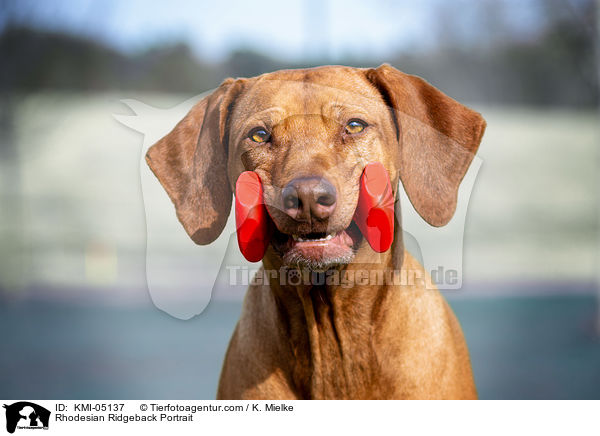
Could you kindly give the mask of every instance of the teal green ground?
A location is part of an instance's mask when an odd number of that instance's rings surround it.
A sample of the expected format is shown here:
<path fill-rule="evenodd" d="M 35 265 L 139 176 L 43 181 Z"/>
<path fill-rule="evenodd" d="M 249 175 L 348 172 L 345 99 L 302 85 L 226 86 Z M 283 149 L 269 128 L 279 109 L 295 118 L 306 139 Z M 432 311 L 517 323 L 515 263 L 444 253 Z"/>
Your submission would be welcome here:
<path fill-rule="evenodd" d="M 85 305 L 64 305 L 38 301 L 25 304 L 7 304 L 0 306 L 0 328 L 3 333 L 3 349 L 0 355 L 0 398 L 70 399 L 214 399 L 221 364 L 229 338 L 240 311 L 240 303 L 212 302 L 204 313 L 189 321 L 176 320 L 151 306 L 119 309 Z M 481 399 L 600 399 L 600 337 L 593 332 L 597 306 L 592 296 L 556 296 L 551 297 L 524 297 L 452 298 L 451 303 L 462 324 L 470 350 L 477 387 Z"/>

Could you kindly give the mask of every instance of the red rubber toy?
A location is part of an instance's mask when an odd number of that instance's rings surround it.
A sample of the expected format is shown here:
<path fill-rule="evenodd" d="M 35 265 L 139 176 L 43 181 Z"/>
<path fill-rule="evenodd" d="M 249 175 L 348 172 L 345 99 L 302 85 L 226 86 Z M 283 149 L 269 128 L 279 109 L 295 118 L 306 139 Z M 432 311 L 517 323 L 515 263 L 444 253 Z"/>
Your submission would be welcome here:
<path fill-rule="evenodd" d="M 238 244 L 241 252 L 246 259 L 251 262 L 257 262 L 262 259 L 268 246 L 271 235 L 270 234 L 269 222 L 266 209 L 264 205 L 262 184 L 258 175 L 254 172 L 250 171 L 246 171 L 241 174 L 236 183 L 235 214 Z"/>
<path fill-rule="evenodd" d="M 394 231 L 394 198 L 389 177 L 387 172 L 382 164 L 378 162 L 366 164 L 360 182 L 360 190 L 358 204 L 354 216 L 354 220 L 374 251 L 379 252 L 383 252 L 389 249 L 393 241 Z"/>
<path fill-rule="evenodd" d="M 394 223 L 394 198 L 388 173 L 380 162 L 367 164 L 361 177 L 359 199 L 354 219 L 359 228 L 374 251 L 383 252 L 389 249 L 393 241 Z M 262 184 L 258 175 L 250 170 L 241 174 L 236 183 L 236 190 L 235 213 L 238 244 L 241 252 L 246 259 L 251 262 L 258 262 L 263 258 L 269 243 L 271 235 L 268 214 L 264 205 Z"/>

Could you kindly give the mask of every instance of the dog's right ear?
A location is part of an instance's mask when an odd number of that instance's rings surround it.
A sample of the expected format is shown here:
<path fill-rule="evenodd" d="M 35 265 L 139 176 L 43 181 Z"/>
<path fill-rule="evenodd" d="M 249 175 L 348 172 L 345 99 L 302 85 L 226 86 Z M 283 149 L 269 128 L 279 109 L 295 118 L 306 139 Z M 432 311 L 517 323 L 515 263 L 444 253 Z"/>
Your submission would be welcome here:
<path fill-rule="evenodd" d="M 188 234 L 195 243 L 203 245 L 213 242 L 221 233 L 227 221 L 231 208 L 232 190 L 227 175 L 227 126 L 228 114 L 243 86 L 243 80 L 227 79 L 210 95 L 198 102 L 173 130 L 150 148 L 146 155 L 147 163 L 166 191 L 174 204 L 178 218 Z"/>
<path fill-rule="evenodd" d="M 454 100 L 420 78 L 403 73 L 386 64 L 377 68 L 365 71 L 366 77 L 380 92 L 389 103 L 397 125 L 399 139 L 400 179 L 411 202 L 423 219 L 433 226 L 442 226 L 448 223 L 454 214 L 457 203 L 458 188 L 479 146 L 487 123 L 480 114 Z"/>

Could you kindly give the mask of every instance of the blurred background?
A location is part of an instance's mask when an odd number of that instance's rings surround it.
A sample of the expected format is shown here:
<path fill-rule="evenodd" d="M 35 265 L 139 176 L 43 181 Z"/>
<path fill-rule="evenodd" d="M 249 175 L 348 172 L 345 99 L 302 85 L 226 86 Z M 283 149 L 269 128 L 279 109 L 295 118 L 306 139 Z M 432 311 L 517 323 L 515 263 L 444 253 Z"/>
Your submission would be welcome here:
<path fill-rule="evenodd" d="M 112 114 L 131 114 L 121 99 L 135 99 L 157 108 L 169 108 L 217 86 L 225 77 L 252 76 L 277 69 L 332 64 L 373 67 L 385 62 L 422 77 L 451 96 L 481 112 L 489 125 L 478 154 L 484 160 L 471 198 L 465 232 L 463 290 L 445 292 L 464 329 L 481 398 L 600 398 L 600 263 L 599 40 L 600 4 L 593 0 L 375 0 L 367 3 L 356 0 L 231 1 L 226 2 L 174 1 L 150 4 L 141 0 L 22 1 L 0 0 L 0 329 L 4 332 L 0 357 L 0 398 L 75 399 L 214 398 L 224 351 L 240 311 L 241 293 L 218 289 L 205 312 L 185 322 L 155 309 L 147 290 L 145 272 L 146 227 L 139 172 L 141 135 L 117 122 Z"/>

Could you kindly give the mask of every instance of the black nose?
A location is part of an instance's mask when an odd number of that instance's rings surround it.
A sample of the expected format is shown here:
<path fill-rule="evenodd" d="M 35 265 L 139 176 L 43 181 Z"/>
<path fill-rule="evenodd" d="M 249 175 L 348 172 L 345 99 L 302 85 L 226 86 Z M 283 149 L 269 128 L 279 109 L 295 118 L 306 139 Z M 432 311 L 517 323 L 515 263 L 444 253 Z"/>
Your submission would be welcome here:
<path fill-rule="evenodd" d="M 324 220 L 330 217 L 334 210 L 336 205 L 336 189 L 331 183 L 324 179 L 319 177 L 306 177 L 292 180 L 282 191 L 283 210 L 293 219 L 310 221 L 314 218 Z"/>

